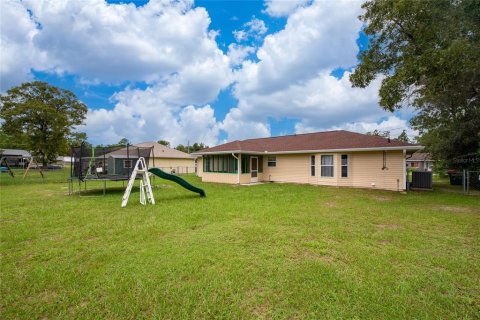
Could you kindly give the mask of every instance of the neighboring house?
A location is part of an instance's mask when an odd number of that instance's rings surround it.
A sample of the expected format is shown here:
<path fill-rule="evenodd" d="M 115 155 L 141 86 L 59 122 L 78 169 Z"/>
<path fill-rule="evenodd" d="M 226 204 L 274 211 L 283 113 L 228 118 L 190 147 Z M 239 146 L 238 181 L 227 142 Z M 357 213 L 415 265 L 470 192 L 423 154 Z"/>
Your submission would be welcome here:
<path fill-rule="evenodd" d="M 124 148 L 105 154 L 104 159 L 105 157 L 108 161 L 105 166 L 108 170 L 108 174 L 119 175 L 124 175 L 129 173 L 134 166 L 139 157 L 143 157 L 146 159 L 148 167 L 158 167 L 169 172 L 182 173 L 195 172 L 195 157 L 189 154 L 167 147 L 156 142 L 145 142 L 130 146 L 128 150 Z M 102 158 L 101 156 L 96 159 L 97 163 L 97 167 L 103 167 Z"/>
<path fill-rule="evenodd" d="M 19 149 L 0 149 L 0 157 L 2 158 L 6 158 L 6 160 L 10 166 L 24 166 L 28 163 L 32 156 L 28 151 Z"/>
<path fill-rule="evenodd" d="M 423 148 L 422 146 L 384 138 L 340 130 L 334 131 L 235 141 L 202 150 L 196 153 L 202 157 L 198 159 L 198 174 L 204 182 L 213 182 L 235 184 L 245 184 L 259 182 L 281 182 L 382 189 L 400 191 L 406 189 L 406 159 L 407 155 Z"/>
<path fill-rule="evenodd" d="M 431 153 L 426 153 L 416 152 L 406 159 L 407 164 L 407 168 L 414 169 L 418 171 L 432 171 L 433 163 L 434 162 L 431 157 Z"/>
<path fill-rule="evenodd" d="M 137 161 L 141 156 L 148 162 L 152 155 L 152 146 L 144 147 L 140 147 L 132 144 L 131 146 L 119 149 L 103 154 L 98 153 L 95 157 L 94 162 L 95 170 L 99 173 L 118 176 L 118 175 L 129 176 Z"/>
<path fill-rule="evenodd" d="M 56 162 L 58 165 L 62 165 L 69 164 L 73 161 L 74 161 L 73 157 L 69 156 L 59 156 L 56 158 Z"/>
<path fill-rule="evenodd" d="M 195 172 L 195 159 L 196 157 L 178 150 L 170 148 L 156 142 L 145 142 L 141 143 L 135 144 L 135 146 L 142 147 L 152 147 L 153 149 L 148 165 L 150 167 L 158 167 L 168 171 L 169 172 L 186 173 L 191 172 Z"/>

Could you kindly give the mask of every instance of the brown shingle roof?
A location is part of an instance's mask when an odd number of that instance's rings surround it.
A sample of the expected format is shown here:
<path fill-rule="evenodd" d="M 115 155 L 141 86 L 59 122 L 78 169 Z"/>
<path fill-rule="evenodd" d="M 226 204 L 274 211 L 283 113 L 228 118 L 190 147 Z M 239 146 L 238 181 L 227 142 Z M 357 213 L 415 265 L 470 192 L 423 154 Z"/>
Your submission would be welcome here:
<path fill-rule="evenodd" d="M 196 158 L 189 154 L 180 151 L 175 149 L 173 149 L 152 141 L 152 142 L 137 143 L 135 146 L 142 147 L 152 147 L 153 145 L 153 153 L 155 158 L 169 158 L 188 159 L 192 159 Z"/>
<path fill-rule="evenodd" d="M 416 152 L 412 154 L 413 155 L 406 160 L 408 161 L 431 161 L 431 155 L 430 153 L 426 153 Z"/>
<path fill-rule="evenodd" d="M 242 140 L 242 141 L 237 140 L 199 151 L 200 154 L 207 153 L 246 152 L 268 152 L 273 153 L 330 150 L 361 149 L 370 149 L 395 148 L 402 149 L 402 147 L 412 150 L 413 149 L 417 150 L 422 148 L 421 146 L 393 139 L 389 140 L 385 138 L 341 130 L 333 131 L 321 132 L 283 136 Z"/>

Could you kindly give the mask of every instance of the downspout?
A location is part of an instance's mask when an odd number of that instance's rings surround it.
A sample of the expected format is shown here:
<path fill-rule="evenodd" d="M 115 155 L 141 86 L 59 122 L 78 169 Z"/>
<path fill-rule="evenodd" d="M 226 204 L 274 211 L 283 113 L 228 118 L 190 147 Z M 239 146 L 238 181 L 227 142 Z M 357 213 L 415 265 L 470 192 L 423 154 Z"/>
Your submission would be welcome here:
<path fill-rule="evenodd" d="M 241 170 L 239 157 L 236 157 L 234 153 L 232 153 L 232 155 L 237 161 L 237 184 L 240 184 L 240 170 Z"/>
<path fill-rule="evenodd" d="M 406 159 L 406 149 L 403 149 L 403 169 L 404 185 L 404 190 L 407 190 L 407 176 Z"/>

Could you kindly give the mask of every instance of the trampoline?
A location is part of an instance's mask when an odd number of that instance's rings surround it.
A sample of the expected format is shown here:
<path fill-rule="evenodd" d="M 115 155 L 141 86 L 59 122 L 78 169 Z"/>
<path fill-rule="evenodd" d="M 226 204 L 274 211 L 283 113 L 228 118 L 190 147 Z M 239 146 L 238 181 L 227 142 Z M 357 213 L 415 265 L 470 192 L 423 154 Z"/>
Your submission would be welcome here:
<path fill-rule="evenodd" d="M 69 194 L 74 194 L 74 183 L 78 181 L 78 193 L 81 194 L 82 182 L 84 183 L 84 189 L 86 191 L 87 181 L 103 181 L 103 194 L 106 194 L 106 181 L 128 181 L 136 162 L 142 156 L 147 162 L 152 154 L 153 147 L 139 147 L 132 145 L 128 145 L 117 147 L 95 147 L 89 146 L 85 141 L 79 146 L 71 148 L 71 163 L 69 183 Z"/>

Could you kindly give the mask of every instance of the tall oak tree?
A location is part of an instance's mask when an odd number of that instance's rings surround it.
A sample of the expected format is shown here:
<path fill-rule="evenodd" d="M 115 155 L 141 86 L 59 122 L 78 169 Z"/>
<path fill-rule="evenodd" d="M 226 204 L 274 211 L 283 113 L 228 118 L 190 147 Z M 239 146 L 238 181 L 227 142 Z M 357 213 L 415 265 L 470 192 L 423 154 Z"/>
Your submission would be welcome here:
<path fill-rule="evenodd" d="M 0 117 L 3 121 L 2 126 L 2 131 L 14 139 L 21 136 L 34 156 L 46 166 L 50 161 L 54 161 L 60 152 L 64 151 L 68 140 L 74 133 L 74 127 L 82 124 L 87 112 L 87 107 L 70 91 L 52 86 L 43 82 L 35 81 L 20 85 L 9 90 L 0 99 Z"/>

